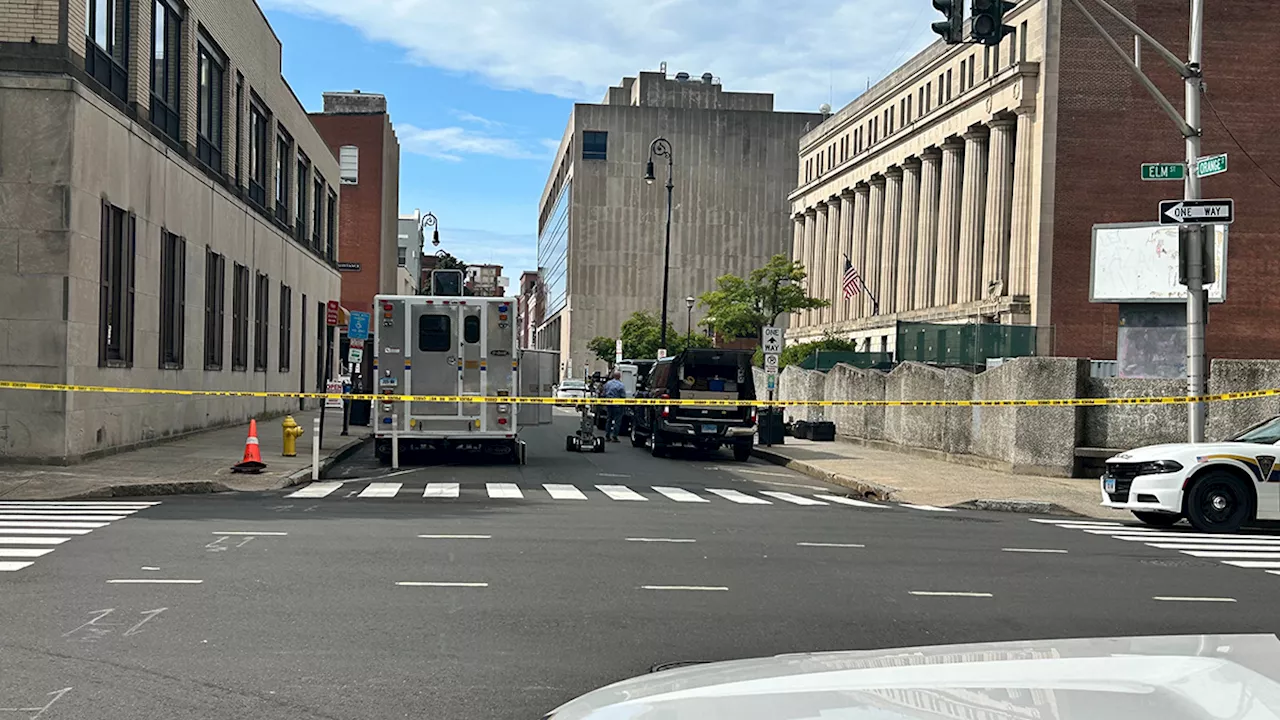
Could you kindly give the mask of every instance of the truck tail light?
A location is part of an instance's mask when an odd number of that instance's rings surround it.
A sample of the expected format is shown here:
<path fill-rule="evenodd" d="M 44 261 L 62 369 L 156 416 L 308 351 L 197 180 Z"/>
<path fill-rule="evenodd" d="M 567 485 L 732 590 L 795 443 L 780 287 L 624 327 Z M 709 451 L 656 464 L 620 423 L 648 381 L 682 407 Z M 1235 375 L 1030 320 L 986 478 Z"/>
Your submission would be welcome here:
<path fill-rule="evenodd" d="M 508 419 L 504 417 L 501 417 L 497 419 L 497 423 L 500 425 L 506 425 L 508 421 Z"/>
<path fill-rule="evenodd" d="M 756 411 L 752 410 L 750 417 L 750 424 L 754 426 L 758 421 L 758 415 Z"/>
<path fill-rule="evenodd" d="M 670 411 L 670 406 L 664 406 L 661 412 L 661 416 L 665 419 L 669 417 Z"/>

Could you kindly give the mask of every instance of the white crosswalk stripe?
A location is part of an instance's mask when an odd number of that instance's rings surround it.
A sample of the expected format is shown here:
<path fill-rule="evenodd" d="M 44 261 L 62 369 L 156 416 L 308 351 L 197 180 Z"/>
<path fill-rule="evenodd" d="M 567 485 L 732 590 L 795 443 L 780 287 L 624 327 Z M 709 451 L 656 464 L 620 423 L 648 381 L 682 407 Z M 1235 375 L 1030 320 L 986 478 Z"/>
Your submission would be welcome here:
<path fill-rule="evenodd" d="M 284 496 L 288 498 L 297 498 L 301 499 L 318 498 L 326 497 L 341 487 L 343 483 L 337 482 L 321 482 L 310 484 L 299 490 Z"/>
<path fill-rule="evenodd" d="M 886 508 L 889 506 L 864 501 L 846 497 L 819 493 L 814 495 L 815 498 L 835 503 L 857 507 L 876 508 Z"/>
<path fill-rule="evenodd" d="M 32 566 L 35 560 L 51 553 L 59 546 L 75 538 L 93 533 L 116 521 L 159 504 L 151 502 L 126 502 L 96 501 L 92 502 L 76 501 L 61 502 L 55 501 L 0 501 L 0 559 L 0 572 L 16 572 Z"/>
<path fill-rule="evenodd" d="M 68 541 L 71 538 L 65 537 L 21 536 L 0 536 L 0 547 L 18 545 L 59 545 Z"/>
<path fill-rule="evenodd" d="M 387 482 L 375 482 L 369 484 L 364 490 L 359 493 L 358 497 L 367 498 L 386 498 L 395 497 L 402 487 L 403 483 Z"/>
<path fill-rule="evenodd" d="M 765 495 L 797 505 L 805 506 L 826 505 L 827 503 L 815 499 L 779 491 L 762 491 L 761 494 Z"/>
<path fill-rule="evenodd" d="M 932 512 L 955 512 L 954 509 L 921 504 L 898 503 L 903 507 Z"/>
<path fill-rule="evenodd" d="M 625 501 L 648 501 L 645 497 L 625 486 L 621 485 L 596 485 L 596 488 L 602 492 L 612 500 Z"/>
<path fill-rule="evenodd" d="M 0 532 L 3 532 L 15 535 L 42 535 L 65 536 L 75 536 L 88 534 L 93 531 L 90 529 L 76 529 L 41 527 L 13 527 L 0 522 Z"/>
<path fill-rule="evenodd" d="M 1080 531 L 1085 534 L 1142 544 L 1155 549 L 1177 551 L 1184 555 L 1245 569 L 1260 569 L 1272 574 L 1280 575 L 1280 535 L 1236 534 L 1231 535 L 1193 532 L 1133 525 L 1033 519 L 1034 522 L 1054 525 L 1060 528 Z"/>
<path fill-rule="evenodd" d="M 110 523 L 86 522 L 37 521 L 0 521 L 0 529 L 17 528 L 51 528 L 82 529 L 91 530 L 107 526 Z"/>
<path fill-rule="evenodd" d="M 772 505 L 771 501 L 745 494 L 735 490 L 725 489 L 716 489 L 708 488 L 707 492 L 711 493 L 735 503 L 741 504 L 764 505 Z"/>
<path fill-rule="evenodd" d="M 487 483 L 486 488 L 489 497 L 497 499 L 516 499 L 523 498 L 523 493 L 519 487 L 513 483 Z"/>
<path fill-rule="evenodd" d="M 0 521 L 36 521 L 44 519 L 62 521 L 103 521 L 108 522 L 122 519 L 128 515 L 103 515 L 97 516 L 73 514 L 44 515 L 40 514 L 15 513 L 0 514 Z"/>
<path fill-rule="evenodd" d="M 710 501 L 687 490 L 673 487 L 657 486 L 653 486 L 653 490 L 676 502 L 689 503 L 706 503 Z"/>
<path fill-rule="evenodd" d="M 0 562 L 0 572 L 15 572 L 30 566 L 35 563 L 28 561 L 26 562 Z"/>
<path fill-rule="evenodd" d="M 45 549 L 43 548 L 0 548 L 0 558 L 37 558 L 47 554 L 53 552 L 52 548 Z"/>
<path fill-rule="evenodd" d="M 575 486 L 567 484 L 544 484 L 543 487 L 548 493 L 552 499 L 561 500 L 587 500 L 587 496 Z"/>
<path fill-rule="evenodd" d="M 459 483 L 429 483 L 424 490 L 423 498 L 457 498 L 459 495 Z"/>

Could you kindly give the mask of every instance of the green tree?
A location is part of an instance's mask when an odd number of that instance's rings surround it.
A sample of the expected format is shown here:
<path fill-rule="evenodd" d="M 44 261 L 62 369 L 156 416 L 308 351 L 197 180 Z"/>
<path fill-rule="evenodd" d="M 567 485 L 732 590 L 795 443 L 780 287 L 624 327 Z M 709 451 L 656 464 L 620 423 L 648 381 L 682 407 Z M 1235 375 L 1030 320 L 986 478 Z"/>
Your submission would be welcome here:
<path fill-rule="evenodd" d="M 785 347 L 779 358 L 779 368 L 781 369 L 793 364 L 799 364 L 806 360 L 816 351 L 827 351 L 854 352 L 858 350 L 856 341 L 838 337 L 828 332 L 821 340 L 791 345 Z M 763 368 L 763 353 L 757 348 L 754 357 L 754 364 Z"/>
<path fill-rule="evenodd" d="M 633 359 L 656 358 L 661 339 L 660 320 L 655 314 L 647 312 L 636 312 L 621 325 L 620 334 L 623 344 L 623 357 Z M 678 333 L 672 325 L 668 323 L 667 336 L 668 354 L 673 355 L 689 347 L 712 347 L 712 340 L 701 333 L 694 333 L 690 336 Z M 588 341 L 587 349 L 604 362 L 612 364 L 615 358 L 615 337 L 598 336 Z"/>
<path fill-rule="evenodd" d="M 457 269 L 465 273 L 468 265 L 446 251 L 436 251 L 435 255 L 438 259 L 434 269 L 449 270 Z"/>
<path fill-rule="evenodd" d="M 705 325 L 712 325 L 717 332 L 729 337 L 758 338 L 763 327 L 775 324 L 780 316 L 797 311 L 828 307 L 827 300 L 809 297 L 803 282 L 807 276 L 804 266 L 780 254 L 772 257 L 766 265 L 751 272 L 746 279 L 733 275 L 724 275 L 717 279 L 717 289 L 704 293 L 700 298 L 700 305 L 707 308 L 708 319 L 701 321 Z"/>

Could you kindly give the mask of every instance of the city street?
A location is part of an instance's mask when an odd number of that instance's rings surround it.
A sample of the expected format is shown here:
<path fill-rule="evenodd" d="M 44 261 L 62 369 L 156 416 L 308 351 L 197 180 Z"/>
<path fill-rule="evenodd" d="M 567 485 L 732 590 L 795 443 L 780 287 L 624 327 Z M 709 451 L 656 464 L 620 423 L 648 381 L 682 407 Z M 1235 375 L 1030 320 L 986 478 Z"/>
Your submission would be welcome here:
<path fill-rule="evenodd" d="M 31 548 L 0 558 L 13 569 L 0 573 L 0 718 L 536 718 L 577 694 L 669 662 L 715 660 L 794 652 L 1056 637 L 1271 631 L 1280 536 L 1197 538 L 1187 530 L 1136 530 L 1102 522 L 850 502 L 842 490 L 774 466 L 720 456 L 658 459 L 624 441 L 601 454 L 570 454 L 562 449 L 574 419 L 558 410 L 555 426 L 530 430 L 527 466 L 462 461 L 392 470 L 378 466 L 367 450 L 336 469 L 333 482 L 275 492 L 54 503 L 0 503 L 0 547 Z"/>

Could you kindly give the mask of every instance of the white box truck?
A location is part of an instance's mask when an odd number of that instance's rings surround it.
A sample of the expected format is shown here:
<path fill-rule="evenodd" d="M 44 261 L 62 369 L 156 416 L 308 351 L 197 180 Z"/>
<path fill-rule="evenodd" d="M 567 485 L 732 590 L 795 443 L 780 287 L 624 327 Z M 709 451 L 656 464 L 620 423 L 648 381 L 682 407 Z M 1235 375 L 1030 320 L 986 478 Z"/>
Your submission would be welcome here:
<path fill-rule="evenodd" d="M 499 402 L 470 402 L 466 398 L 506 398 L 520 395 L 517 303 L 515 298 L 380 295 L 375 297 L 374 330 L 374 392 L 383 395 L 430 395 L 462 398 L 443 402 L 376 402 L 374 410 L 375 452 L 381 461 L 390 461 L 393 441 L 401 450 L 473 450 L 508 457 L 514 463 L 523 463 L 525 454 L 519 435 L 521 415 L 516 404 Z"/>

